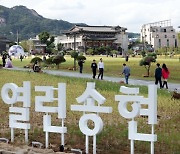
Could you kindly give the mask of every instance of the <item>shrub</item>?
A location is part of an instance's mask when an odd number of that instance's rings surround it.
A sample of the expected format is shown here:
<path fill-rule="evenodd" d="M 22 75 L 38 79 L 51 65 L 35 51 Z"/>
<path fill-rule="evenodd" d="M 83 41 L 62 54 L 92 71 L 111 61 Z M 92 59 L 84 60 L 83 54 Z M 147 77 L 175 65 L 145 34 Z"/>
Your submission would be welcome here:
<path fill-rule="evenodd" d="M 35 63 L 35 61 L 42 62 L 42 59 L 38 57 L 33 57 L 35 58 L 31 59 L 30 63 Z"/>

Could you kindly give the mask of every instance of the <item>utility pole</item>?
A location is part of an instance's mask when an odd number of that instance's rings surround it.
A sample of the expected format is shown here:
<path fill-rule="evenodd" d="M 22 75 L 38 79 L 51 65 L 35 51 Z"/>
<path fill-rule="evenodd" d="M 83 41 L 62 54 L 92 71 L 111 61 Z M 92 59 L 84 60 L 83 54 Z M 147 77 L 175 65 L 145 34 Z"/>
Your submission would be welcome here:
<path fill-rule="evenodd" d="M 74 51 L 76 51 L 76 33 L 74 33 Z"/>
<path fill-rule="evenodd" d="M 17 32 L 17 46 L 19 43 L 19 38 L 18 29 Z"/>

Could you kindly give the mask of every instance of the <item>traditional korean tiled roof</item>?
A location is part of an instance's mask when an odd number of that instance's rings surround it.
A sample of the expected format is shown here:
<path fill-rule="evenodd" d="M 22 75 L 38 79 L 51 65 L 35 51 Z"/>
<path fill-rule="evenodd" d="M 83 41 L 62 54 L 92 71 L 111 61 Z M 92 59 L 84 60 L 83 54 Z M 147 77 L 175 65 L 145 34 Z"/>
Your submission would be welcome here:
<path fill-rule="evenodd" d="M 9 40 L 5 37 L 0 36 L 0 42 L 6 43 L 10 43 L 13 42 Z"/>
<path fill-rule="evenodd" d="M 87 37 L 82 39 L 91 40 L 98 41 L 102 41 L 106 40 L 107 41 L 113 41 L 117 39 L 118 38 L 110 37 L 112 38 L 106 37 Z"/>
<path fill-rule="evenodd" d="M 112 33 L 119 32 L 127 30 L 126 28 L 118 26 L 79 26 L 77 25 L 75 26 L 65 33 L 81 32 L 83 31 L 88 32 L 108 32 Z"/>

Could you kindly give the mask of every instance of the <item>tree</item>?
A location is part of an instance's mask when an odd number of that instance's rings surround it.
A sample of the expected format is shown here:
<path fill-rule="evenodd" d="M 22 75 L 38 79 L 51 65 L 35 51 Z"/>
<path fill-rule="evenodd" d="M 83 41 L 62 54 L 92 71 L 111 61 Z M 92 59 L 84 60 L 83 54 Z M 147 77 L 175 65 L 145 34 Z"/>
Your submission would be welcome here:
<path fill-rule="evenodd" d="M 64 57 L 65 56 L 60 55 L 56 55 L 58 56 L 54 56 L 52 59 L 52 61 L 55 65 L 56 63 L 56 65 L 59 70 L 59 64 L 65 62 L 66 61 Z"/>
<path fill-rule="evenodd" d="M 58 67 L 56 68 L 59 69 L 59 65 L 64 62 L 66 61 L 63 55 L 55 55 L 57 56 L 52 56 L 47 59 L 46 59 L 45 63 L 48 65 L 50 65 L 54 64 Z"/>
<path fill-rule="evenodd" d="M 21 40 L 20 46 L 22 46 L 22 48 L 23 48 L 25 52 L 27 52 L 31 49 L 30 48 L 28 41 L 24 41 L 26 40 L 22 41 Z"/>
<path fill-rule="evenodd" d="M 48 39 L 49 39 L 50 35 L 48 32 L 41 32 L 38 36 L 40 37 L 38 38 L 42 41 L 41 42 L 46 44 Z"/>
<path fill-rule="evenodd" d="M 91 48 L 89 48 L 86 53 L 86 54 L 90 55 L 94 55 L 94 50 Z"/>
<path fill-rule="evenodd" d="M 62 51 L 64 47 L 63 48 L 63 44 L 59 43 L 58 42 L 57 47 L 58 51 Z"/>
<path fill-rule="evenodd" d="M 55 46 L 53 42 L 54 42 L 54 36 L 49 36 L 51 35 L 47 32 L 41 32 L 38 36 L 40 37 L 38 38 L 42 41 L 41 42 L 46 44 L 48 46 L 46 48 L 48 53 L 51 53 Z"/>
<path fill-rule="evenodd" d="M 82 55 L 79 55 L 77 58 L 78 61 L 82 60 L 82 61 L 86 60 L 86 57 Z"/>
<path fill-rule="evenodd" d="M 71 58 L 74 58 L 74 70 L 76 70 L 76 62 L 78 55 L 79 54 L 75 51 L 73 50 L 70 52 Z"/>
<path fill-rule="evenodd" d="M 151 64 L 152 62 L 156 62 L 157 55 L 154 53 L 150 53 L 148 54 L 144 57 L 142 58 L 139 64 L 140 66 L 144 66 L 147 71 L 147 77 L 149 77 Z"/>
<path fill-rule="evenodd" d="M 35 58 L 31 59 L 30 63 L 35 63 L 36 61 L 41 62 L 42 62 L 42 59 L 39 57 L 33 57 Z"/>

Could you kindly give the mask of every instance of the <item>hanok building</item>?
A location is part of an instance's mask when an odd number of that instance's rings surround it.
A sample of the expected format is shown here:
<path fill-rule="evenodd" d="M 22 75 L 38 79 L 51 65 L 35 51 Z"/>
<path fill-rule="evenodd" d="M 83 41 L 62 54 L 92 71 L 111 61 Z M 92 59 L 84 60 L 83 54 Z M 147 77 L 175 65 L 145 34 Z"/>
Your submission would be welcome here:
<path fill-rule="evenodd" d="M 171 25 L 171 21 L 169 20 L 163 20 L 165 21 L 161 21 L 152 23 L 145 24 L 142 26 L 141 33 L 141 41 L 145 43 L 146 42 L 154 47 L 155 50 L 159 48 L 166 47 L 178 47 L 178 38 L 177 33 L 176 33 L 174 28 Z"/>
<path fill-rule="evenodd" d="M 3 37 L 0 36 L 0 53 L 1 55 L 3 51 L 8 51 L 9 47 L 9 44 L 13 41 L 8 40 L 7 38 Z"/>
<path fill-rule="evenodd" d="M 80 26 L 76 25 L 68 31 L 66 31 L 64 36 L 60 36 L 55 38 L 56 42 L 56 44 L 59 43 L 63 44 L 63 45 L 66 49 L 70 48 L 76 50 L 81 49 L 84 51 L 88 48 L 96 48 L 102 46 L 108 46 L 117 49 L 121 48 L 122 52 L 127 52 L 128 48 L 128 36 L 126 32 L 127 28 L 125 28 L 118 26 L 112 27 L 114 26 Z"/>

